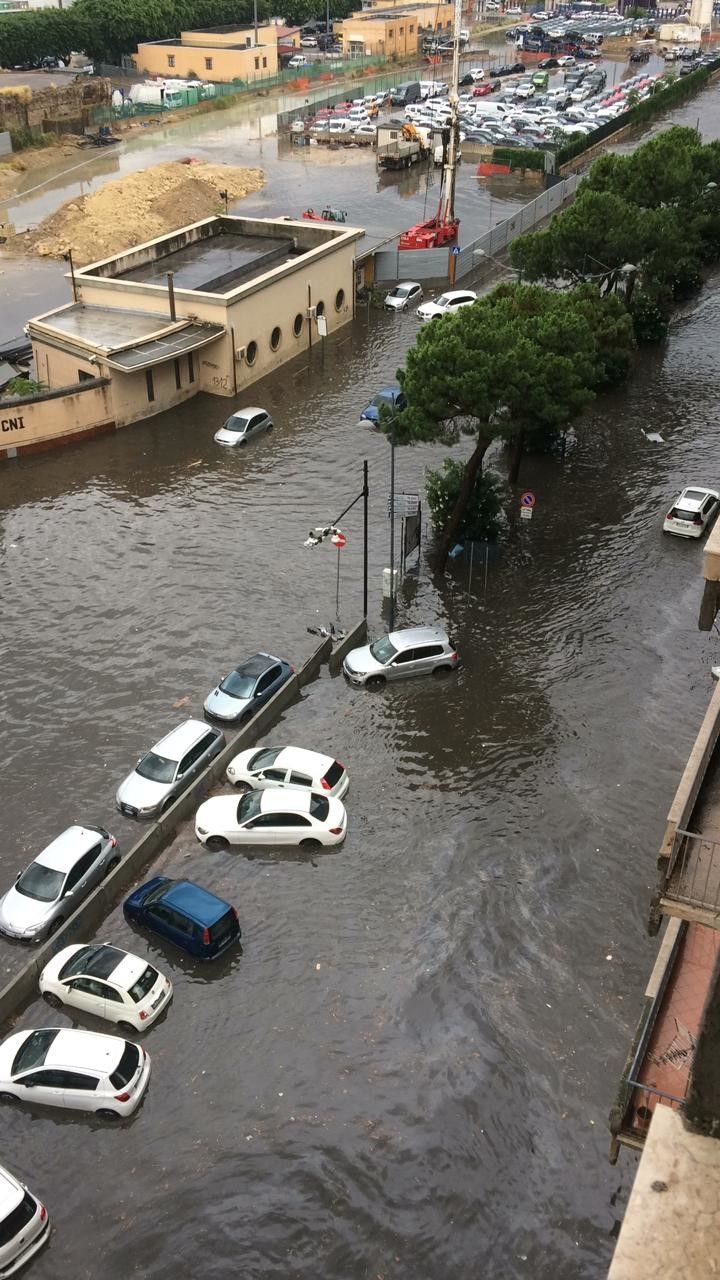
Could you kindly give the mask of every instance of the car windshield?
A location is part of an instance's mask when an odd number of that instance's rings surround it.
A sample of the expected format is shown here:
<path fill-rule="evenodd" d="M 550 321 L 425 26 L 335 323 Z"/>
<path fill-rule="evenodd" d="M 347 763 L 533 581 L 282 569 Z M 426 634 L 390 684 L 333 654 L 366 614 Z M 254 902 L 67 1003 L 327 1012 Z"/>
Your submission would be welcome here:
<path fill-rule="evenodd" d="M 689 489 L 684 492 L 683 496 L 683 500 L 701 503 L 708 495 L 705 491 Z"/>
<path fill-rule="evenodd" d="M 141 760 L 136 767 L 136 773 L 146 779 L 161 783 L 169 783 L 174 781 L 176 771 L 178 766 L 178 762 L 159 755 L 150 750 Z"/>
<path fill-rule="evenodd" d="M 406 286 L 399 286 L 391 292 L 391 296 L 399 298 L 403 298 L 407 296 L 410 291 L 410 287 L 405 285 Z"/>
<path fill-rule="evenodd" d="M 247 429 L 249 419 L 239 416 L 234 415 L 227 420 L 224 425 L 224 429 L 231 432 L 242 433 Z"/>
<path fill-rule="evenodd" d="M 693 523 L 697 514 L 697 512 L 678 507 L 675 507 L 672 512 L 672 518 Z"/>
<path fill-rule="evenodd" d="M 11 1070 L 11 1075 L 42 1065 L 51 1046 L 59 1033 L 59 1028 L 54 1029 L 43 1029 L 32 1032 L 23 1042 L 14 1058 Z"/>
<path fill-rule="evenodd" d="M 313 793 L 310 797 L 310 802 L 309 806 L 311 814 L 320 821 L 324 821 L 327 818 L 329 810 L 329 803 L 327 798 Z"/>
<path fill-rule="evenodd" d="M 255 817 L 260 812 L 262 797 L 262 792 L 256 791 L 252 791 L 244 795 L 239 802 L 237 812 L 237 819 L 239 823 L 245 822 Z"/>
<path fill-rule="evenodd" d="M 123 1088 L 130 1080 L 137 1071 L 140 1058 L 139 1048 L 131 1042 L 126 1042 L 122 1056 L 115 1071 L 110 1076 L 110 1082 L 114 1089 Z"/>
<path fill-rule="evenodd" d="M 102 947 L 88 946 L 80 949 L 65 963 L 57 975 L 60 980 L 86 971 L 86 967 L 97 953 L 102 950 Z"/>
<path fill-rule="evenodd" d="M 390 641 L 388 636 L 383 636 L 370 646 L 370 653 L 378 662 L 385 663 L 395 656 L 397 651 Z"/>
<path fill-rule="evenodd" d="M 159 976 L 157 971 L 151 965 L 147 965 L 141 976 L 129 989 L 129 993 L 134 1002 L 138 1002 L 151 991 Z"/>
<path fill-rule="evenodd" d="M 55 870 L 38 863 L 33 863 L 23 872 L 16 883 L 15 888 L 20 894 L 42 902 L 50 902 L 56 900 L 60 894 L 65 879 L 66 873 Z"/>
<path fill-rule="evenodd" d="M 392 404 L 392 397 L 387 393 L 379 393 L 372 399 L 371 404 L 375 407 L 379 408 L 383 406 L 387 406 Z"/>
<path fill-rule="evenodd" d="M 442 294 L 436 301 L 436 305 L 440 307 L 447 305 L 450 300 L 448 295 Z"/>
<path fill-rule="evenodd" d="M 245 675 L 240 671 L 234 670 L 225 677 L 219 686 L 222 692 L 227 694 L 232 697 L 240 699 L 251 697 L 255 686 L 256 678 Z"/>
<path fill-rule="evenodd" d="M 247 768 L 251 770 L 257 770 L 270 767 L 274 764 L 282 749 L 271 749 L 262 749 L 253 755 L 247 764 Z"/>

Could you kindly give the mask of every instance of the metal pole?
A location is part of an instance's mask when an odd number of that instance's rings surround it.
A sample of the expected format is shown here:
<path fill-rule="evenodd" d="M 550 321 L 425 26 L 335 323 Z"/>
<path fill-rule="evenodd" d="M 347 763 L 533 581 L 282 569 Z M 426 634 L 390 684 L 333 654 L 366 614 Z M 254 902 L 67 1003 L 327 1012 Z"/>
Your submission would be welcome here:
<path fill-rule="evenodd" d="M 254 42 L 256 48 L 258 44 L 258 21 L 257 0 L 253 0 L 253 11 L 254 33 Z"/>
<path fill-rule="evenodd" d="M 171 270 L 167 275 L 168 298 L 169 304 L 169 311 L 171 320 L 176 321 L 176 312 L 174 290 L 174 274 Z"/>
<path fill-rule="evenodd" d="M 394 507 L 395 487 L 395 427 L 392 423 L 390 440 L 391 446 L 390 481 L 390 584 L 389 607 L 389 631 L 394 630 L 395 598 L 394 557 L 394 539 L 395 517 Z"/>
<path fill-rule="evenodd" d="M 340 574 L 340 548 L 338 545 L 337 552 L 336 588 L 336 620 L 339 620 L 339 596 Z"/>
<path fill-rule="evenodd" d="M 74 302 L 77 302 L 77 289 L 74 270 L 74 266 L 72 254 L 72 250 L 68 249 L 67 257 L 69 262 L 71 275 L 73 298 Z"/>
<path fill-rule="evenodd" d="M 366 459 L 363 464 L 363 555 L 364 559 L 363 572 L 363 617 L 367 620 L 368 606 L 368 500 L 369 496 L 368 475 L 368 463 Z"/>

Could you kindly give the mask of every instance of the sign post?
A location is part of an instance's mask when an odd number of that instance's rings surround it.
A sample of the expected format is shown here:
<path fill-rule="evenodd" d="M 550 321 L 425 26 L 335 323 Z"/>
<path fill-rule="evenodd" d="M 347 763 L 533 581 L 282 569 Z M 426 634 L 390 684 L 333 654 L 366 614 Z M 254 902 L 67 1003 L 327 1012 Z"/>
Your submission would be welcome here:
<path fill-rule="evenodd" d="M 534 508 L 536 504 L 536 497 L 531 491 L 527 491 L 522 494 L 520 501 L 520 514 L 521 518 L 528 520 L 532 518 Z"/>
<path fill-rule="evenodd" d="M 346 546 L 347 542 L 346 535 L 340 529 L 332 535 L 330 541 L 337 549 L 336 593 L 336 619 L 339 620 L 339 594 L 340 572 L 340 550 Z"/>

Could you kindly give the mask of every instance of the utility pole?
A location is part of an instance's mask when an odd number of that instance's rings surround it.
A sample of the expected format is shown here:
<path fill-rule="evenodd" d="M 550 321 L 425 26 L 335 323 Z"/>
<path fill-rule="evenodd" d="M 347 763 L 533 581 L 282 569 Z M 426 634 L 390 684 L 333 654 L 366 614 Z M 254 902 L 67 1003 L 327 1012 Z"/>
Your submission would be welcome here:
<path fill-rule="evenodd" d="M 395 542 L 394 534 L 395 526 L 395 428 L 394 420 L 391 426 L 390 444 L 391 448 L 390 471 L 390 578 L 389 609 L 389 633 L 394 629 L 395 603 L 395 569 L 394 564 Z"/>
<path fill-rule="evenodd" d="M 253 11 L 254 33 L 254 42 L 256 48 L 258 44 L 258 19 L 257 0 L 253 0 Z"/>

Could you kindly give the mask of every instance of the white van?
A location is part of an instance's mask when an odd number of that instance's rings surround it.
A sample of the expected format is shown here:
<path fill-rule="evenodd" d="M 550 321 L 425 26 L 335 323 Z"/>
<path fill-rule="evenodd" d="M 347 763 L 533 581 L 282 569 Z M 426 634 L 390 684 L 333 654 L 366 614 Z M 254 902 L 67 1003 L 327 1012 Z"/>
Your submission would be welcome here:
<path fill-rule="evenodd" d="M 46 1208 L 37 1200 L 35 1196 L 7 1170 L 0 1166 L 0 1273 L 3 1277 L 12 1275 L 43 1247 L 49 1237 L 50 1223 Z"/>
<path fill-rule="evenodd" d="M 518 109 L 510 104 L 499 102 L 495 102 L 486 98 L 482 98 L 476 101 L 475 112 L 475 117 L 497 118 L 502 119 L 514 113 Z"/>

